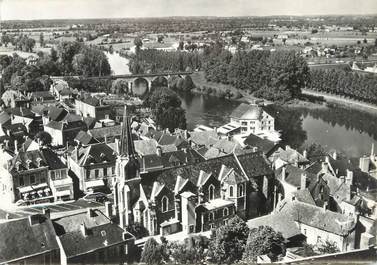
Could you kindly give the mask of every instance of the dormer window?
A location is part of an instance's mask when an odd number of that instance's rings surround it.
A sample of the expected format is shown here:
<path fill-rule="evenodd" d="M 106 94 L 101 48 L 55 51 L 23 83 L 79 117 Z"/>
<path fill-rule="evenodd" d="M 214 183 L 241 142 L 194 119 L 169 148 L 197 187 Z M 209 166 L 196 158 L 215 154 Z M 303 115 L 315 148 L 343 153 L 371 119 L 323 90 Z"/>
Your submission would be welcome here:
<path fill-rule="evenodd" d="M 39 156 L 36 160 L 38 168 L 39 167 L 41 167 L 41 162 L 42 160 Z"/>
<path fill-rule="evenodd" d="M 32 165 L 32 162 L 29 158 L 26 162 L 28 169 L 30 169 Z"/>
<path fill-rule="evenodd" d="M 19 161 L 16 162 L 16 167 L 17 171 L 20 171 L 21 162 Z"/>

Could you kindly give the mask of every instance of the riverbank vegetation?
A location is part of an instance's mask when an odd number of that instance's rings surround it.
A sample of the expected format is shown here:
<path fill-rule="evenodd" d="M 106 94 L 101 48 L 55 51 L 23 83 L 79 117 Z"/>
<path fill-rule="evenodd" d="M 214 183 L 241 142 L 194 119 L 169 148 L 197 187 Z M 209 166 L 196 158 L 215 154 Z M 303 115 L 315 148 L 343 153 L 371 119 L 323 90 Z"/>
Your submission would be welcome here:
<path fill-rule="evenodd" d="M 148 94 L 145 99 L 144 104 L 145 107 L 151 108 L 157 124 L 161 129 L 168 129 L 172 132 L 177 128 L 186 129 L 186 123 L 185 110 L 181 106 L 181 101 L 178 96 L 175 92 L 165 87 L 161 87 L 152 91 L 154 92 Z"/>
<path fill-rule="evenodd" d="M 377 95 L 376 91 L 377 83 L 377 76 L 372 74 L 363 74 L 341 70 L 333 69 L 329 70 L 320 70 L 311 70 L 311 81 L 306 88 L 317 91 L 328 93 L 345 97 L 356 100 L 374 104 L 377 104 Z"/>

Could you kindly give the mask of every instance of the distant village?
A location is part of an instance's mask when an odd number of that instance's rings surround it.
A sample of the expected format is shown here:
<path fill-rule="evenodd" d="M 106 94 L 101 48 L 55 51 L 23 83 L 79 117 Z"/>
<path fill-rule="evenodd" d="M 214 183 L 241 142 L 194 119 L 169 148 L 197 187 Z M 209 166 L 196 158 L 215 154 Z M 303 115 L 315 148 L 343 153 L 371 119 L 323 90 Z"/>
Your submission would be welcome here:
<path fill-rule="evenodd" d="M 318 247 L 330 242 L 337 250 L 333 255 L 348 257 L 363 255 L 376 245 L 377 202 L 375 193 L 370 193 L 368 183 L 360 183 L 361 179 L 377 180 L 377 158 L 372 145 L 370 155 L 352 161 L 339 155 L 336 150 L 311 158 L 306 151 L 300 152 L 288 146 L 282 145 L 280 132 L 275 129 L 275 119 L 260 106 L 241 103 L 232 113 L 227 124 L 217 128 L 200 125 L 192 131 L 177 129 L 173 132 L 161 130 L 135 97 L 125 101 L 106 95 L 85 93 L 72 88 L 64 80 L 54 79 L 50 90 L 16 95 L 11 102 L 11 107 L 3 109 L 0 114 L 0 177 L 0 233 L 4 240 L 0 240 L 0 263 L 44 264 L 69 263 L 95 264 L 136 262 L 134 253 L 143 248 L 148 239 L 179 241 L 196 234 L 210 238 L 212 231 L 226 224 L 236 215 L 244 220 L 250 229 L 267 226 L 282 234 L 285 240 L 284 251 L 278 250 L 278 261 L 267 255 L 258 256 L 258 263 L 284 262 L 290 263 L 323 258 L 324 256 L 308 256 L 299 251 L 303 243 Z"/>

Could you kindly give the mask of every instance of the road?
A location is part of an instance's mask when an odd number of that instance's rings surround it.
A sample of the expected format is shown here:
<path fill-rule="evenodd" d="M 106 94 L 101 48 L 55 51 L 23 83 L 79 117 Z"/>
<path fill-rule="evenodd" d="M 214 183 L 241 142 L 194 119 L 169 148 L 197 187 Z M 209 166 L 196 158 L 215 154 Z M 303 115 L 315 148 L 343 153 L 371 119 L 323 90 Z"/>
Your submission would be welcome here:
<path fill-rule="evenodd" d="M 303 89 L 302 88 L 302 93 L 305 94 L 315 96 L 323 97 L 326 101 L 339 103 L 345 105 L 351 105 L 360 109 L 363 109 L 373 111 L 377 111 L 377 106 L 375 105 L 370 104 L 346 98 L 341 97 L 336 95 L 329 94 L 311 90 Z"/>

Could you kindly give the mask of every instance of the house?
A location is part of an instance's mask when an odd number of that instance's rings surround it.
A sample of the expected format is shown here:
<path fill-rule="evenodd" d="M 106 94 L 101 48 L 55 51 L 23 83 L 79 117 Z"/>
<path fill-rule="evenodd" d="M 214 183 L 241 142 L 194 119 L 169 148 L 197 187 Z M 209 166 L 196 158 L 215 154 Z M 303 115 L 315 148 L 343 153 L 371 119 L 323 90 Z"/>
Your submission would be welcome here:
<path fill-rule="evenodd" d="M 17 202 L 24 204 L 35 204 L 63 200 L 68 200 L 74 197 L 72 180 L 68 175 L 68 168 L 57 155 L 55 152 L 47 148 L 32 151 L 16 150 L 14 154 L 3 148 L 0 153 L 1 161 L 0 171 L 2 175 L 1 182 L 2 188 L 1 199 L 4 204 L 11 204 Z"/>
<path fill-rule="evenodd" d="M 108 145 L 104 143 L 98 143 L 94 144 L 91 144 L 87 146 L 76 146 L 72 153 L 68 158 L 68 166 L 77 177 L 79 182 L 79 189 L 87 193 L 89 190 L 100 189 L 105 189 L 111 187 L 111 178 L 116 174 L 115 170 L 116 152 Z"/>
<path fill-rule="evenodd" d="M 303 154 L 300 153 L 296 150 L 287 145 L 285 148 L 280 147 L 274 152 L 270 155 L 269 159 L 273 164 L 276 169 L 288 164 L 293 165 L 297 167 L 303 167 L 307 166 L 311 163 L 310 162 L 307 158 L 307 154 L 305 150 Z"/>
<path fill-rule="evenodd" d="M 73 144 L 75 138 L 80 131 L 87 131 L 86 125 L 81 116 L 73 114 L 69 114 L 60 121 L 56 121 L 52 120 L 44 126 L 44 131 L 48 132 L 52 137 L 52 145 L 60 145 Z"/>
<path fill-rule="evenodd" d="M 59 247 L 53 225 L 50 219 L 42 215 L 38 214 L 36 215 L 31 215 L 26 218 L 11 220 L 0 223 L 0 231 L 1 235 L 0 246 L 0 264 L 57 264 L 60 262 Z"/>
<path fill-rule="evenodd" d="M 274 118 L 265 111 L 260 107 L 256 105 L 252 105 L 241 103 L 230 115 L 231 119 L 231 123 L 241 126 L 241 134 L 247 134 L 251 133 L 255 134 L 260 132 L 267 131 L 271 132 L 275 131 L 274 122 Z"/>
<path fill-rule="evenodd" d="M 120 139 L 121 135 L 121 125 L 115 125 L 117 126 L 104 127 L 98 128 L 94 128 L 89 130 L 88 133 L 90 135 L 99 142 L 106 143 L 111 143 L 115 142 L 115 139 Z"/>
<path fill-rule="evenodd" d="M 134 243 L 134 239 L 133 235 L 125 231 L 111 220 L 111 214 L 107 208 L 107 215 L 99 210 L 87 208 L 87 212 L 78 213 L 52 220 L 56 233 L 56 239 L 59 246 L 61 259 L 60 264 L 73 264 L 77 263 L 84 264 L 123 264 L 131 261 Z"/>
<path fill-rule="evenodd" d="M 102 99 L 99 99 L 95 97 L 90 96 L 79 100 L 80 99 L 75 99 L 75 111 L 77 115 L 80 115 L 84 117 L 92 117 L 97 119 L 98 120 L 104 119 L 108 119 L 110 114 L 111 109 L 111 105 L 104 105 Z"/>
<path fill-rule="evenodd" d="M 336 243 L 335 244 L 340 251 L 347 251 L 355 249 L 356 220 L 352 217 L 347 216 L 340 213 L 330 211 L 323 207 L 320 207 L 302 202 L 296 201 L 283 200 L 276 208 L 275 212 L 284 215 L 300 229 L 301 234 L 306 237 L 306 243 L 317 246 L 321 246 L 327 241 Z"/>
<path fill-rule="evenodd" d="M 61 79 L 53 79 L 53 81 L 50 87 L 50 92 L 54 95 L 56 99 L 62 101 L 71 99 L 73 97 L 73 93 L 69 86 L 67 82 Z"/>
<path fill-rule="evenodd" d="M 86 145 L 98 143 L 98 141 L 96 140 L 90 135 L 86 132 L 84 131 L 80 131 L 75 138 L 75 142 L 79 145 L 88 146 Z"/>

